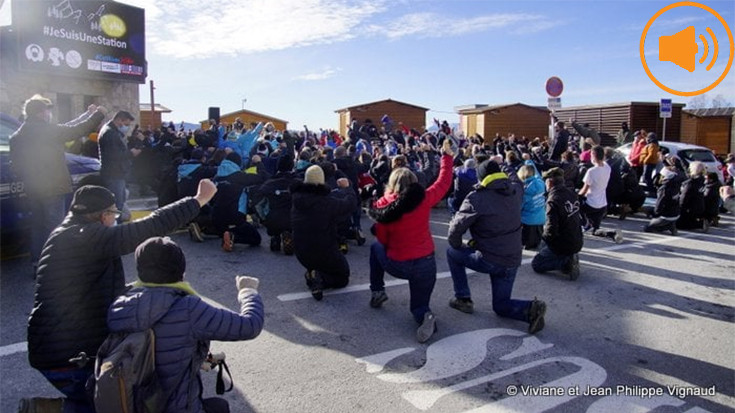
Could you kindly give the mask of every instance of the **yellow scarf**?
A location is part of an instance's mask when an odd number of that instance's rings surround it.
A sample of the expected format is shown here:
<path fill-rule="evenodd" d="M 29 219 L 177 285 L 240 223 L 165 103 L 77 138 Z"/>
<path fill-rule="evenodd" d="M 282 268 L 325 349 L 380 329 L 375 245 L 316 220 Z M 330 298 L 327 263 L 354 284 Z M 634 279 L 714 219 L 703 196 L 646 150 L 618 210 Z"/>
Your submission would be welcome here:
<path fill-rule="evenodd" d="M 480 185 L 484 187 L 486 187 L 492 182 L 495 180 L 500 179 L 507 179 L 508 177 L 506 173 L 502 172 L 498 172 L 486 176 L 482 181 Z"/>
<path fill-rule="evenodd" d="M 133 283 L 133 287 L 143 287 L 150 288 L 165 287 L 177 289 L 182 291 L 190 295 L 198 296 L 199 295 L 191 286 L 188 282 L 182 281 L 174 283 L 166 283 L 164 284 L 143 282 L 139 280 L 137 280 Z"/>

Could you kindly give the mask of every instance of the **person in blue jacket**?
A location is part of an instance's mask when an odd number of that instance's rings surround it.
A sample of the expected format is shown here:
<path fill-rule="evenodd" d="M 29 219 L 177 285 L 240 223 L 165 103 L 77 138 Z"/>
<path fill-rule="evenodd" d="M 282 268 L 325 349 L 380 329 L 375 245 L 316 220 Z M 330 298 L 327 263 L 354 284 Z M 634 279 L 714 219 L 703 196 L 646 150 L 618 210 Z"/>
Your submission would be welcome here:
<path fill-rule="evenodd" d="M 152 328 L 155 335 L 155 358 L 156 370 L 163 392 L 170 395 L 163 413 L 229 413 L 229 406 L 226 400 L 219 398 L 202 398 L 203 391 L 200 376 L 200 368 L 208 355 L 211 340 L 224 341 L 238 341 L 254 339 L 261 333 L 264 323 L 264 306 L 257 289 L 259 282 L 257 278 L 246 276 L 236 276 L 237 298 L 240 304 L 239 313 L 223 308 L 217 308 L 205 302 L 184 279 L 186 264 L 184 253 L 177 244 L 167 237 L 152 237 L 140 244 L 135 251 L 138 280 L 126 294 L 117 298 L 108 311 L 107 322 L 110 332 L 137 332 Z"/>
<path fill-rule="evenodd" d="M 521 212 L 522 236 L 522 245 L 528 250 L 533 250 L 537 249 L 540 243 L 546 216 L 545 211 L 546 200 L 545 193 L 545 184 L 541 178 L 532 161 L 528 160 L 524 165 L 520 167 L 517 175 L 524 185 L 524 193 Z"/>

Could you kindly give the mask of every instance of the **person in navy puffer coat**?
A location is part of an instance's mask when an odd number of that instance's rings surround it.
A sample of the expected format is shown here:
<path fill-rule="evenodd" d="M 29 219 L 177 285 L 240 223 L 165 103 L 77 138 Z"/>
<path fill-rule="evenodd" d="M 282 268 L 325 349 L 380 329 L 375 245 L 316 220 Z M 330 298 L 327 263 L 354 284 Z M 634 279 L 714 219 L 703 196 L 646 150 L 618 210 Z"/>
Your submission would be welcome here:
<path fill-rule="evenodd" d="M 235 277 L 240 305 L 239 314 L 227 309 L 217 308 L 202 300 L 184 279 L 185 259 L 182 250 L 169 238 L 153 237 L 142 243 L 136 250 L 135 254 L 139 280 L 129 292 L 117 299 L 109 309 L 107 320 L 110 332 L 135 332 L 153 328 L 156 339 L 155 347 L 156 369 L 163 391 L 170 395 L 164 413 L 214 413 L 229 412 L 229 407 L 225 399 L 215 398 L 204 399 L 199 370 L 209 351 L 210 340 L 227 341 L 251 340 L 257 337 L 262 330 L 264 322 L 264 307 L 260 296 L 257 291 L 258 278 L 243 276 Z"/>

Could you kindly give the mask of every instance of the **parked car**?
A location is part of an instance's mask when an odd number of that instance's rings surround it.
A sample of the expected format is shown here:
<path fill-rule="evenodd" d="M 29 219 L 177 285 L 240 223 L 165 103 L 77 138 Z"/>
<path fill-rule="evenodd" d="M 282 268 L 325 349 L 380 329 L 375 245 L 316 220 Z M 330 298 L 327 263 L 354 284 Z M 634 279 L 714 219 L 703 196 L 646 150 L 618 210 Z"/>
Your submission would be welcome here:
<path fill-rule="evenodd" d="M 659 141 L 661 152 L 665 155 L 673 155 L 679 157 L 686 168 L 692 161 L 700 161 L 705 165 L 707 172 L 713 172 L 717 173 L 720 182 L 724 182 L 723 174 L 721 168 L 721 163 L 716 157 L 713 151 L 705 147 L 679 142 Z M 625 156 L 626 162 L 633 143 L 627 143 L 616 149 Z M 661 165 L 660 166 L 656 169 L 660 169 Z"/>
<path fill-rule="evenodd" d="M 29 233 L 31 214 L 23 183 L 13 172 L 10 166 L 9 145 L 9 138 L 20 126 L 20 122 L 16 118 L 0 112 L 0 241 L 3 251 L 3 256 L 6 257 L 23 252 L 27 247 L 27 237 Z M 99 176 L 100 164 L 99 159 L 66 153 L 66 162 L 70 172 L 75 189 L 83 184 L 99 184 L 100 180 Z"/>

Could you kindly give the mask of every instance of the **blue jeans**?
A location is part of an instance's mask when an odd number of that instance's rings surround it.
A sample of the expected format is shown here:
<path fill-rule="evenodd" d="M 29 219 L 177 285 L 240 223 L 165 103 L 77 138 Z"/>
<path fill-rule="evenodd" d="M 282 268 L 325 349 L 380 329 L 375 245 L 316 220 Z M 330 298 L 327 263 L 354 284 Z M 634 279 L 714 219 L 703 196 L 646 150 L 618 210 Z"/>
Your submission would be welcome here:
<path fill-rule="evenodd" d="M 94 374 L 94 365 L 89 367 L 59 371 L 45 370 L 39 370 L 49 382 L 66 396 L 63 413 L 95 413 L 95 409 L 89 394 L 86 389 L 87 380 Z"/>
<path fill-rule="evenodd" d="M 551 251 L 545 244 L 544 246 L 532 260 L 532 267 L 535 272 L 541 273 L 554 270 L 564 270 L 569 263 L 573 255 L 558 255 Z"/>
<path fill-rule="evenodd" d="M 30 249 L 31 259 L 34 264 L 38 263 L 43 246 L 51 232 L 63 221 L 67 211 L 66 194 L 52 197 L 29 197 L 29 202 L 32 215 L 31 224 L 31 245 Z"/>
<path fill-rule="evenodd" d="M 370 258 L 370 291 L 384 291 L 384 273 L 387 272 L 397 278 L 408 280 L 410 292 L 410 310 L 414 318 L 418 323 L 422 323 L 424 314 L 430 311 L 429 302 L 436 280 L 436 263 L 434 253 L 418 259 L 403 261 L 395 261 L 387 257 L 385 248 L 380 242 L 375 242 L 371 245 Z"/>
<path fill-rule="evenodd" d="M 494 312 L 500 316 L 528 322 L 527 312 L 531 301 L 511 299 L 512 290 L 518 267 L 506 267 L 494 264 L 483 259 L 480 252 L 466 247 L 457 248 L 449 247 L 447 251 L 447 258 L 454 285 L 455 294 L 456 298 L 470 298 L 471 294 L 467 278 L 466 267 L 481 273 L 488 273 L 491 279 L 492 291 L 492 304 Z"/>
<path fill-rule="evenodd" d="M 125 206 L 126 200 L 126 183 L 125 179 L 109 178 L 104 179 L 105 187 L 113 193 L 115 197 L 115 203 L 116 207 L 119 211 L 123 211 Z"/>

